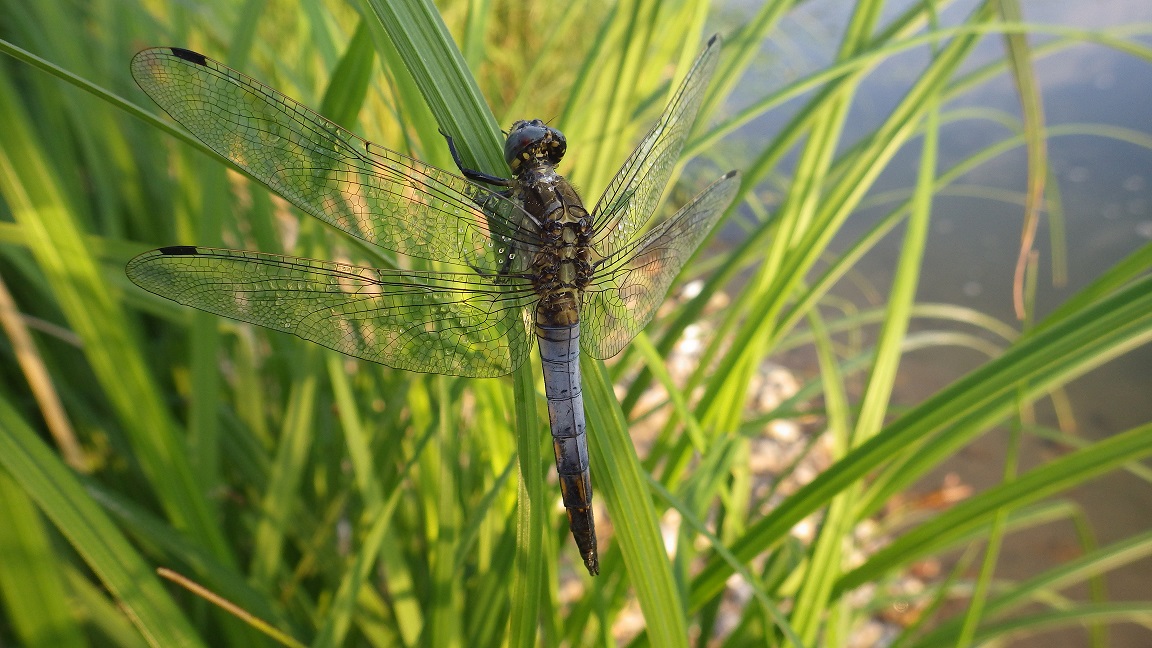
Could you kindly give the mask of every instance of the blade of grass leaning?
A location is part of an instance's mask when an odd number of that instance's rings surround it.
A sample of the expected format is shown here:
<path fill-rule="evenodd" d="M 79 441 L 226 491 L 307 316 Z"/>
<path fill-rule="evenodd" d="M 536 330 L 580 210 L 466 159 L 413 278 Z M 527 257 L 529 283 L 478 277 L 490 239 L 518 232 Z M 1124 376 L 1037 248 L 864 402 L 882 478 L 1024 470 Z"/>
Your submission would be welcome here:
<path fill-rule="evenodd" d="M 842 568 L 844 539 L 849 536 L 856 523 L 852 516 L 853 504 L 859 496 L 859 486 L 841 492 L 830 502 L 816 539 L 810 550 L 801 585 L 794 599 L 794 608 L 790 615 L 791 623 L 807 645 L 815 645 L 823 619 L 828 610 L 829 595 Z M 824 387 L 828 433 L 832 436 L 835 456 L 842 457 L 852 445 L 852 415 L 844 376 L 836 359 L 832 343 L 818 309 L 812 309 L 808 318 L 815 338 L 814 343 L 820 364 L 820 380 Z M 876 364 L 882 363 L 881 352 L 878 348 Z"/>
<path fill-rule="evenodd" d="M 993 596 L 988 600 L 985 611 L 986 618 L 993 619 L 1034 603 L 1037 597 L 1045 591 L 1059 591 L 1080 584 L 1093 577 L 1122 568 L 1132 563 L 1152 556 L 1152 532 L 1146 532 L 1122 540 L 1071 560 L 1028 580 L 1017 583 Z M 941 623 L 909 646 L 915 648 L 933 645 L 948 645 L 954 643 L 964 616 L 959 615 Z"/>
<path fill-rule="evenodd" d="M 249 574 L 255 582 L 273 586 L 283 559 L 282 552 L 293 531 L 296 509 L 300 504 L 298 491 L 308 465 L 309 452 L 315 440 L 315 427 L 313 423 L 319 378 L 317 374 L 319 349 L 311 346 L 298 345 L 302 362 L 296 366 L 292 380 L 288 411 L 284 415 L 283 424 L 265 491 L 262 495 L 259 518 L 254 533 L 254 552 Z"/>
<path fill-rule="evenodd" d="M 873 479 L 868 499 L 863 503 L 864 511 L 874 511 L 890 496 L 909 485 L 933 465 L 967 443 L 972 436 L 981 432 L 983 426 L 993 426 L 999 419 L 999 410 L 991 407 L 966 415 L 953 412 L 954 421 L 947 433 L 939 435 L 920 447 L 915 455 L 887 466 Z M 1074 296 L 1069 301 L 1084 304 L 1076 313 L 1058 309 L 1029 332 L 1028 337 L 1010 348 L 1008 353 L 1016 357 L 1031 356 L 1017 362 L 1039 360 L 1030 352 L 1019 347 L 1032 348 L 1027 341 L 1047 334 L 1048 330 L 1060 326 L 1067 327 L 1070 320 L 1115 317 L 1112 306 L 1125 295 L 1139 295 L 1138 289 L 1132 293 L 1132 282 L 1110 295 L 1101 296 L 1102 285 L 1117 285 L 1117 278 L 1107 273 L 1083 291 L 1097 297 L 1093 302 Z M 1057 340 L 1047 353 L 1053 354 L 1050 366 L 1054 372 L 1064 357 L 1078 356 L 1069 363 L 1085 360 L 1092 366 L 1104 360 L 1082 355 L 1084 345 L 1095 342 L 1072 330 L 1065 341 Z M 999 358 L 994 362 L 983 367 L 954 385 L 967 384 L 972 391 L 982 391 L 1001 378 L 996 369 L 1004 367 L 1008 371 L 1017 369 L 1013 362 Z M 911 422 L 908 417 L 930 418 L 937 413 L 920 406 L 892 425 Z M 1129 319 L 1115 318 L 1116 325 L 1140 324 L 1133 319 L 1145 315 L 1137 311 Z M 931 400 L 938 403 L 937 408 L 952 409 L 966 402 L 947 403 L 935 401 L 939 394 Z M 1063 384 L 1051 373 L 1039 372 L 1038 377 Z M 1120 348 L 1105 348 L 1102 358 L 1110 357 Z M 1104 334 L 1110 333 L 1109 329 L 1103 329 Z"/>
<path fill-rule="evenodd" d="M 314 648 L 324 648 L 345 645 L 347 636 L 358 615 L 357 600 L 361 587 L 371 587 L 370 575 L 378 563 L 378 555 L 386 534 L 391 531 L 393 515 L 403 493 L 398 488 L 381 505 L 366 511 L 370 524 L 361 538 L 353 561 L 349 563 L 333 596 L 332 605 L 311 644 Z"/>
<path fill-rule="evenodd" d="M 1145 278 L 1102 301 L 1096 306 L 1023 340 L 997 359 L 970 373 L 887 426 L 879 435 L 858 448 L 823 473 L 750 528 L 730 549 L 743 561 L 771 547 L 796 523 L 822 506 L 828 498 L 875 469 L 923 436 L 966 417 L 1003 417 L 1013 408 L 1016 386 L 1027 381 L 1032 398 L 1066 382 L 1113 357 L 1147 340 L 1152 331 L 1152 278 Z M 719 560 L 712 559 L 694 582 L 690 609 L 696 609 L 706 599 L 720 590 L 729 574 Z"/>
<path fill-rule="evenodd" d="M 164 558 L 157 562 L 170 566 L 186 566 L 186 571 L 201 575 L 198 580 L 211 587 L 213 591 L 258 617 L 271 621 L 284 629 L 289 629 L 289 616 L 261 591 L 248 582 L 246 575 L 220 563 L 201 546 L 175 530 L 149 511 L 142 508 L 125 495 L 97 485 L 89 485 L 87 489 L 91 497 L 134 542 L 151 547 Z"/>
<path fill-rule="evenodd" d="M 199 636 L 140 555 L 92 500 L 72 473 L 20 418 L 4 399 L 0 399 L 0 464 L 69 542 L 116 600 L 124 613 L 150 645 L 158 647 L 202 645 Z"/>
<path fill-rule="evenodd" d="M 68 582 L 73 604 L 91 612 L 89 619 L 89 632 L 98 632 L 109 640 L 109 644 L 122 648 L 145 648 L 148 644 L 114 602 L 108 597 L 108 593 L 98 581 L 91 580 L 90 574 L 78 566 L 72 566 L 68 573 Z"/>
<path fill-rule="evenodd" d="M 423 639 L 433 646 L 461 645 L 463 641 L 462 626 L 463 607 L 460 588 L 453 587 L 460 525 L 463 514 L 455 497 L 458 484 L 457 466 L 452 465 L 454 458 L 460 456 L 458 426 L 453 426 L 448 411 L 450 404 L 446 388 L 448 376 L 429 376 L 430 390 L 435 396 L 436 412 L 435 421 L 436 437 L 434 446 L 437 451 L 435 465 L 426 474 L 436 478 L 424 481 L 423 487 L 431 489 L 434 499 L 429 502 L 436 514 L 430 553 L 435 559 L 431 561 L 428 586 L 428 621 Z"/>
<path fill-rule="evenodd" d="M 975 581 L 958 643 L 963 645 L 969 643 L 985 614 L 984 610 L 1007 533 L 1007 519 L 1014 505 L 997 507 L 988 517 L 988 529 L 979 573 Z M 1030 413 L 1030 401 L 1021 393 L 1016 410 L 1010 418 L 1009 431 L 1004 457 L 1001 480 L 1004 485 L 1013 483 L 1018 476 L 1023 420 Z M 1023 312 L 1032 313 L 1031 299 Z M 1028 277 L 1035 283 L 1035 271 L 1033 267 Z M 1024 384 L 1018 390 L 1024 393 Z"/>
<path fill-rule="evenodd" d="M 84 352 L 101 388 L 121 417 L 140 466 L 173 523 L 203 541 L 223 561 L 232 562 L 231 552 L 187 460 L 187 450 L 164 405 L 124 315 L 97 260 L 85 245 L 81 226 L 39 150 L 24 110 L 11 102 L 18 95 L 0 77 L 0 111 L 6 115 L 6 127 L 0 130 L 0 190 L 6 197 L 16 221 L 27 232 L 29 248 L 49 279 L 53 294 L 69 324 L 83 342 Z"/>
<path fill-rule="evenodd" d="M 333 71 L 321 104 L 320 113 L 345 128 L 352 128 L 367 96 L 368 89 L 375 71 L 374 67 L 376 56 L 367 22 L 361 20 L 337 66 Z"/>
<path fill-rule="evenodd" d="M 1147 624 L 1152 615 L 1152 603 L 1144 602 L 1116 602 L 1100 604 L 1084 604 L 1074 605 L 1066 609 L 1048 611 L 1020 617 L 983 626 L 974 638 L 975 645 L 982 645 L 1001 639 L 1008 641 L 1005 645 L 1011 645 L 1013 638 L 1030 636 L 1062 628 L 1078 628 L 1098 624 L 1117 624 L 1127 622 L 1132 623 Z M 955 646 L 952 642 L 943 646 Z"/>
<path fill-rule="evenodd" d="M 364 0 L 364 5 L 386 31 L 441 127 L 454 137 L 465 160 L 479 170 L 498 175 L 504 174 L 498 126 L 437 11 L 431 3 L 414 0 L 392 3 Z M 518 646 L 535 643 L 535 627 L 543 584 L 545 552 L 537 550 L 545 529 L 543 477 L 537 473 L 540 444 L 534 437 L 540 430 L 535 404 L 531 362 L 525 362 L 513 375 L 516 400 L 515 419 L 522 478 L 528 499 L 521 498 L 520 505 L 531 510 L 521 512 L 521 551 L 528 550 L 518 562 L 516 591 L 525 595 L 514 598 L 512 626 Z"/>
<path fill-rule="evenodd" d="M 939 129 L 939 103 L 930 97 L 915 193 L 888 298 L 888 305 L 852 434 L 841 447 L 841 451 L 864 442 L 879 433 L 887 416 L 915 298 L 929 227 L 931 203 L 937 172 Z M 806 579 L 797 602 L 797 609 L 805 612 L 809 626 L 805 635 L 809 641 L 815 639 L 820 623 L 821 612 L 827 607 L 834 583 L 833 578 L 841 570 L 843 539 L 850 535 L 856 522 L 853 509 L 861 491 L 857 486 L 837 496 L 822 525 L 820 537 L 813 551 L 814 561 L 819 557 L 826 562 L 823 568 L 813 568 L 817 578 Z M 843 395 L 829 401 L 830 415 L 834 412 L 832 404 L 846 405 Z M 821 584 L 823 591 L 808 593 Z M 828 534 L 827 529 L 836 529 L 836 533 Z M 827 360 L 821 364 L 828 370 Z M 841 418 L 830 416 L 831 422 Z"/>
<path fill-rule="evenodd" d="M 157 571 L 164 578 L 182 587 L 194 595 L 199 597 L 245 623 L 257 631 L 290 648 L 306 648 L 304 644 L 272 625 L 268 621 L 250 613 L 249 611 L 192 580 L 178 573 L 166 568 L 161 568 Z"/>
<path fill-rule="evenodd" d="M 38 409 L 54 442 L 69 465 L 78 470 L 84 470 L 86 462 L 83 451 L 60 397 L 44 358 L 19 310 L 18 306 L 1 275 L 0 278 L 0 329 L 6 334 L 22 373 L 35 398 Z"/>
<path fill-rule="evenodd" d="M 71 610 L 65 588 L 64 564 L 57 559 L 52 550 L 53 543 L 31 499 L 5 469 L 0 468 L 0 509 L 3 513 L 4 523 L 0 525 L 0 545 L 3 549 L 4 560 L 0 560 L 0 599 L 8 631 L 22 645 L 47 645 L 65 647 L 78 647 L 87 645 L 80 625 Z M 21 420 L 18 425 L 28 428 Z"/>
<path fill-rule="evenodd" d="M 217 316 L 200 311 L 189 311 L 183 316 L 190 321 L 189 342 L 189 356 L 190 381 L 187 442 L 190 449 L 189 458 L 204 492 L 214 492 L 221 488 L 220 427 L 219 414 L 223 408 L 220 386 L 222 379 L 218 364 L 222 335 Z M 209 246 L 222 246 L 222 220 L 230 210 L 229 189 L 226 168 L 215 160 L 193 152 L 185 152 L 182 158 L 197 181 L 189 193 L 194 200 L 177 203 L 184 221 L 194 223 L 196 243 Z"/>
<path fill-rule="evenodd" d="M 790 645 L 799 648 L 805 645 L 789 622 L 789 616 L 781 610 L 745 563 L 739 561 L 727 551 L 720 539 L 714 535 L 685 502 L 681 501 L 664 488 L 658 481 L 649 477 L 649 485 L 657 495 L 683 516 L 684 523 L 709 542 L 716 552 L 732 566 L 733 570 L 743 578 L 751 591 L 751 595 L 780 631 L 788 640 Z"/>
<path fill-rule="evenodd" d="M 952 391 L 952 398 L 973 398 L 985 404 L 972 408 L 973 402 L 950 413 L 940 412 L 946 418 L 955 422 L 938 430 L 929 443 L 915 446 L 916 450 L 909 460 L 896 461 L 886 465 L 871 487 L 868 496 L 862 503 L 862 515 L 869 515 L 893 493 L 903 489 L 977 435 L 992 427 L 1004 416 L 1012 414 L 1015 406 L 1013 397 L 1003 385 L 991 386 L 992 390 L 1001 393 L 994 400 L 985 400 L 986 396 L 972 393 L 981 391 L 983 384 L 1000 380 L 1002 371 L 1015 371 L 1018 363 L 1009 362 L 999 371 L 978 372 L 962 379 L 961 383 L 967 383 L 973 389 Z M 1063 367 L 1058 359 L 1049 365 L 1048 371 L 1030 375 L 1029 380 L 1037 380 L 1036 375 L 1058 384 L 1111 357 L 1127 344 L 1139 343 L 1139 336 L 1128 338 L 1121 333 L 1118 340 L 1104 346 L 1096 358 L 1091 350 L 1084 351 L 1080 357 L 1071 359 L 1070 364 L 1078 366 L 1074 371 Z M 923 425 L 915 419 L 930 419 L 942 408 L 951 409 L 953 404 L 935 400 L 936 410 L 917 408 L 892 424 L 890 428 L 902 428 L 904 424 Z M 1050 349 L 1049 354 L 1072 354 L 1073 347 Z M 1009 350 L 1009 355 L 1017 352 L 1016 347 Z M 991 363 L 995 367 L 1002 360 Z M 1080 363 L 1087 363 L 1086 367 L 1079 367 Z M 1043 389 L 1035 392 L 1043 395 Z"/>
<path fill-rule="evenodd" d="M 365 509 L 362 519 L 366 526 L 353 558 L 340 575 L 340 583 L 333 596 L 332 603 L 311 644 L 316 647 L 332 647 L 344 645 L 353 623 L 358 620 L 361 588 L 374 586 L 369 579 L 373 569 L 378 569 L 382 548 L 386 545 L 388 533 L 393 530 L 393 518 L 404 494 L 403 488 L 393 488 L 386 500 L 381 501 L 378 507 Z M 423 450 L 432 439 L 435 430 L 429 428 L 422 437 L 416 440 L 412 456 L 399 472 L 399 478 L 405 478 L 423 455 Z M 419 624 L 419 628 L 400 627 L 402 636 L 411 643 L 419 637 L 419 632 L 426 631 L 425 618 L 408 620 L 408 622 Z M 396 613 L 402 613 L 402 607 L 412 607 L 406 603 L 396 607 Z M 391 555 L 384 559 L 386 569 Z M 405 594 L 393 589 L 393 594 Z"/>
<path fill-rule="evenodd" d="M 616 524 L 615 539 L 624 558 L 624 564 L 647 623 L 651 646 L 687 646 L 688 631 L 681 590 L 673 577 L 658 524 L 658 517 L 642 473 L 642 468 L 628 433 L 627 423 L 623 416 L 602 362 L 583 355 L 581 365 L 590 439 L 589 445 L 596 473 L 593 478 Z"/>
<path fill-rule="evenodd" d="M 543 451 L 540 435 L 527 430 L 519 430 L 517 436 L 517 449 L 519 460 L 516 563 L 511 600 L 510 645 L 527 647 L 537 644 L 537 627 L 547 570 L 544 559 L 546 553 L 543 549 L 547 512 L 544 480 L 538 459 Z M 520 370 L 513 374 L 514 401 L 517 421 L 530 422 L 536 419 L 535 402 L 536 394 L 534 381 L 526 371 Z"/>
<path fill-rule="evenodd" d="M 498 175 L 506 173 L 501 151 L 500 129 L 474 79 L 434 5 L 420 0 L 401 0 L 394 2 L 379 0 L 361 0 L 366 15 L 373 16 L 388 34 L 440 126 L 454 138 L 465 161 L 476 164 L 478 170 Z"/>
<path fill-rule="evenodd" d="M 0 39 L 0 52 L 4 53 L 40 69 L 97 97 L 133 116 L 163 131 L 189 145 L 202 151 L 210 157 L 216 157 L 216 153 L 189 133 L 172 123 L 109 91 L 7 41 Z"/>
<path fill-rule="evenodd" d="M 1006 533 L 1018 533 L 1056 523 L 1069 523 L 1076 527 L 1079 518 L 1083 512 L 1074 504 L 1062 499 L 1052 499 L 1014 509 L 1007 517 L 1005 527 Z M 987 522 L 983 525 L 972 526 L 963 533 L 951 535 L 946 542 L 938 543 L 941 553 L 962 551 L 971 546 L 983 543 L 987 536 L 991 523 Z"/>
<path fill-rule="evenodd" d="M 330 384 L 336 401 L 348 459 L 351 464 L 359 495 L 364 501 L 364 508 L 373 509 L 381 504 L 382 493 L 376 468 L 371 459 L 371 435 L 364 425 L 353 390 L 343 366 L 344 360 L 339 354 L 329 353 L 324 355 Z"/>
<path fill-rule="evenodd" d="M 1013 298 L 1018 320 L 1025 318 L 1024 290 L 1025 276 L 1028 260 L 1034 249 L 1034 244 L 1044 200 L 1045 183 L 1048 177 L 1047 160 L 1047 144 L 1044 135 L 1044 112 L 1039 90 L 1032 66 L 1027 34 L 1018 32 L 1006 32 L 1004 38 L 1008 53 L 1007 62 L 1018 93 L 1023 113 L 1027 155 L 1028 188 L 1020 246 L 1013 287 Z M 996 9 L 1003 22 L 1021 22 L 1022 12 L 1016 0 L 997 0 Z"/>
<path fill-rule="evenodd" d="M 1132 429 L 1055 460 L 1023 475 L 1015 481 L 1004 483 L 959 504 L 896 539 L 886 547 L 872 556 L 866 563 L 844 577 L 837 585 L 837 591 L 842 592 L 868 581 L 881 572 L 888 572 L 896 562 L 902 564 L 924 554 L 925 547 L 938 543 L 952 534 L 962 532 L 973 525 L 989 523 L 999 510 L 1027 505 L 1114 470 L 1124 464 L 1152 454 L 1152 424 Z"/>

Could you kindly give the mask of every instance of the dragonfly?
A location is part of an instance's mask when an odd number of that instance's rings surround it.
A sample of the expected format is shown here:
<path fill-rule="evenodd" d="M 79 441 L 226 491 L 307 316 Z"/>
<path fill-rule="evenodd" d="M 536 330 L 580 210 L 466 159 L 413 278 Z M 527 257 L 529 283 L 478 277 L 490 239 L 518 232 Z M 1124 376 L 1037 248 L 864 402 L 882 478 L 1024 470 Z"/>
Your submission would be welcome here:
<path fill-rule="evenodd" d="M 595 577 L 599 570 L 579 354 L 605 360 L 619 353 L 651 320 L 682 267 L 735 198 L 740 180 L 737 170 L 724 174 L 669 218 L 649 224 L 697 114 L 716 65 L 722 39 L 712 36 L 656 123 L 624 163 L 590 213 L 573 187 L 556 170 L 568 146 L 563 133 L 540 120 L 517 120 L 508 132 L 504 151 L 511 179 L 466 168 L 451 137 L 445 138 L 460 175 L 445 171 L 365 140 L 279 92 L 204 55 L 177 47 L 145 49 L 132 58 L 131 74 L 146 94 L 205 145 L 310 215 L 354 237 L 397 253 L 460 268 L 451 272 L 380 268 L 249 251 L 183 245 L 158 248 L 135 257 L 125 266 L 128 277 L 141 288 L 184 305 L 298 336 L 351 356 L 408 371 L 480 378 L 504 376 L 521 366 L 538 340 L 558 479 L 571 531 L 587 571 Z"/>

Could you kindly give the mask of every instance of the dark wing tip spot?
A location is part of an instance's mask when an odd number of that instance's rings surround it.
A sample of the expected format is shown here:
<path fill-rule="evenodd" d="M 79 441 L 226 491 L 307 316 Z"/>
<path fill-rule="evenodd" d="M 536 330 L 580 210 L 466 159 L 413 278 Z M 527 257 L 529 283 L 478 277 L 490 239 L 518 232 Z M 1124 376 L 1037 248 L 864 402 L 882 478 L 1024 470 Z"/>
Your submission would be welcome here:
<path fill-rule="evenodd" d="M 722 39 L 720 33 L 714 33 L 710 38 L 707 44 L 707 47 L 710 47 L 717 43 Z"/>
<path fill-rule="evenodd" d="M 169 246 L 167 247 L 163 247 L 158 250 L 161 254 L 165 255 L 182 256 L 195 255 L 200 254 L 195 246 Z"/>
<path fill-rule="evenodd" d="M 732 170 L 728 172 L 721 178 L 723 179 L 727 179 L 735 177 L 739 175 L 739 170 Z"/>
<path fill-rule="evenodd" d="M 207 59 L 204 55 L 187 49 L 172 47 L 170 50 L 174 56 L 198 65 L 206 65 Z"/>

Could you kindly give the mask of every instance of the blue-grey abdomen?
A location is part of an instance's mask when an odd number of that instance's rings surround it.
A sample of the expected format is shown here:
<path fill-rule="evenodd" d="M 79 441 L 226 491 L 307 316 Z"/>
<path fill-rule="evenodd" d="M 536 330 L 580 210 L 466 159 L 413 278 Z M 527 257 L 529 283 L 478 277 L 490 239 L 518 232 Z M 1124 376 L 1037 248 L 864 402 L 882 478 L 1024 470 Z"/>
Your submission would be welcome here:
<path fill-rule="evenodd" d="M 591 574 L 599 573 L 592 502 L 592 493 L 583 402 L 581 393 L 579 323 L 549 326 L 537 323 L 537 328 L 557 471 L 571 530 L 587 567 Z"/>

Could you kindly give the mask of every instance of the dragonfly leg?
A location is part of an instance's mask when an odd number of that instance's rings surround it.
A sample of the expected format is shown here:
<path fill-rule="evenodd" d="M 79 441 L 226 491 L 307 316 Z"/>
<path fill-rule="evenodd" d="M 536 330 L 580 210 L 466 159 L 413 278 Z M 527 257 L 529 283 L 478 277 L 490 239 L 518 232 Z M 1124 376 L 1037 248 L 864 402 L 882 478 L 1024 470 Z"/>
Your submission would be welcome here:
<path fill-rule="evenodd" d="M 496 186 L 511 187 L 513 182 L 508 179 L 487 174 L 483 172 L 468 168 L 465 166 L 452 137 L 442 130 L 439 132 L 445 137 L 451 154 L 455 163 L 463 175 L 467 178 L 474 181 Z"/>

